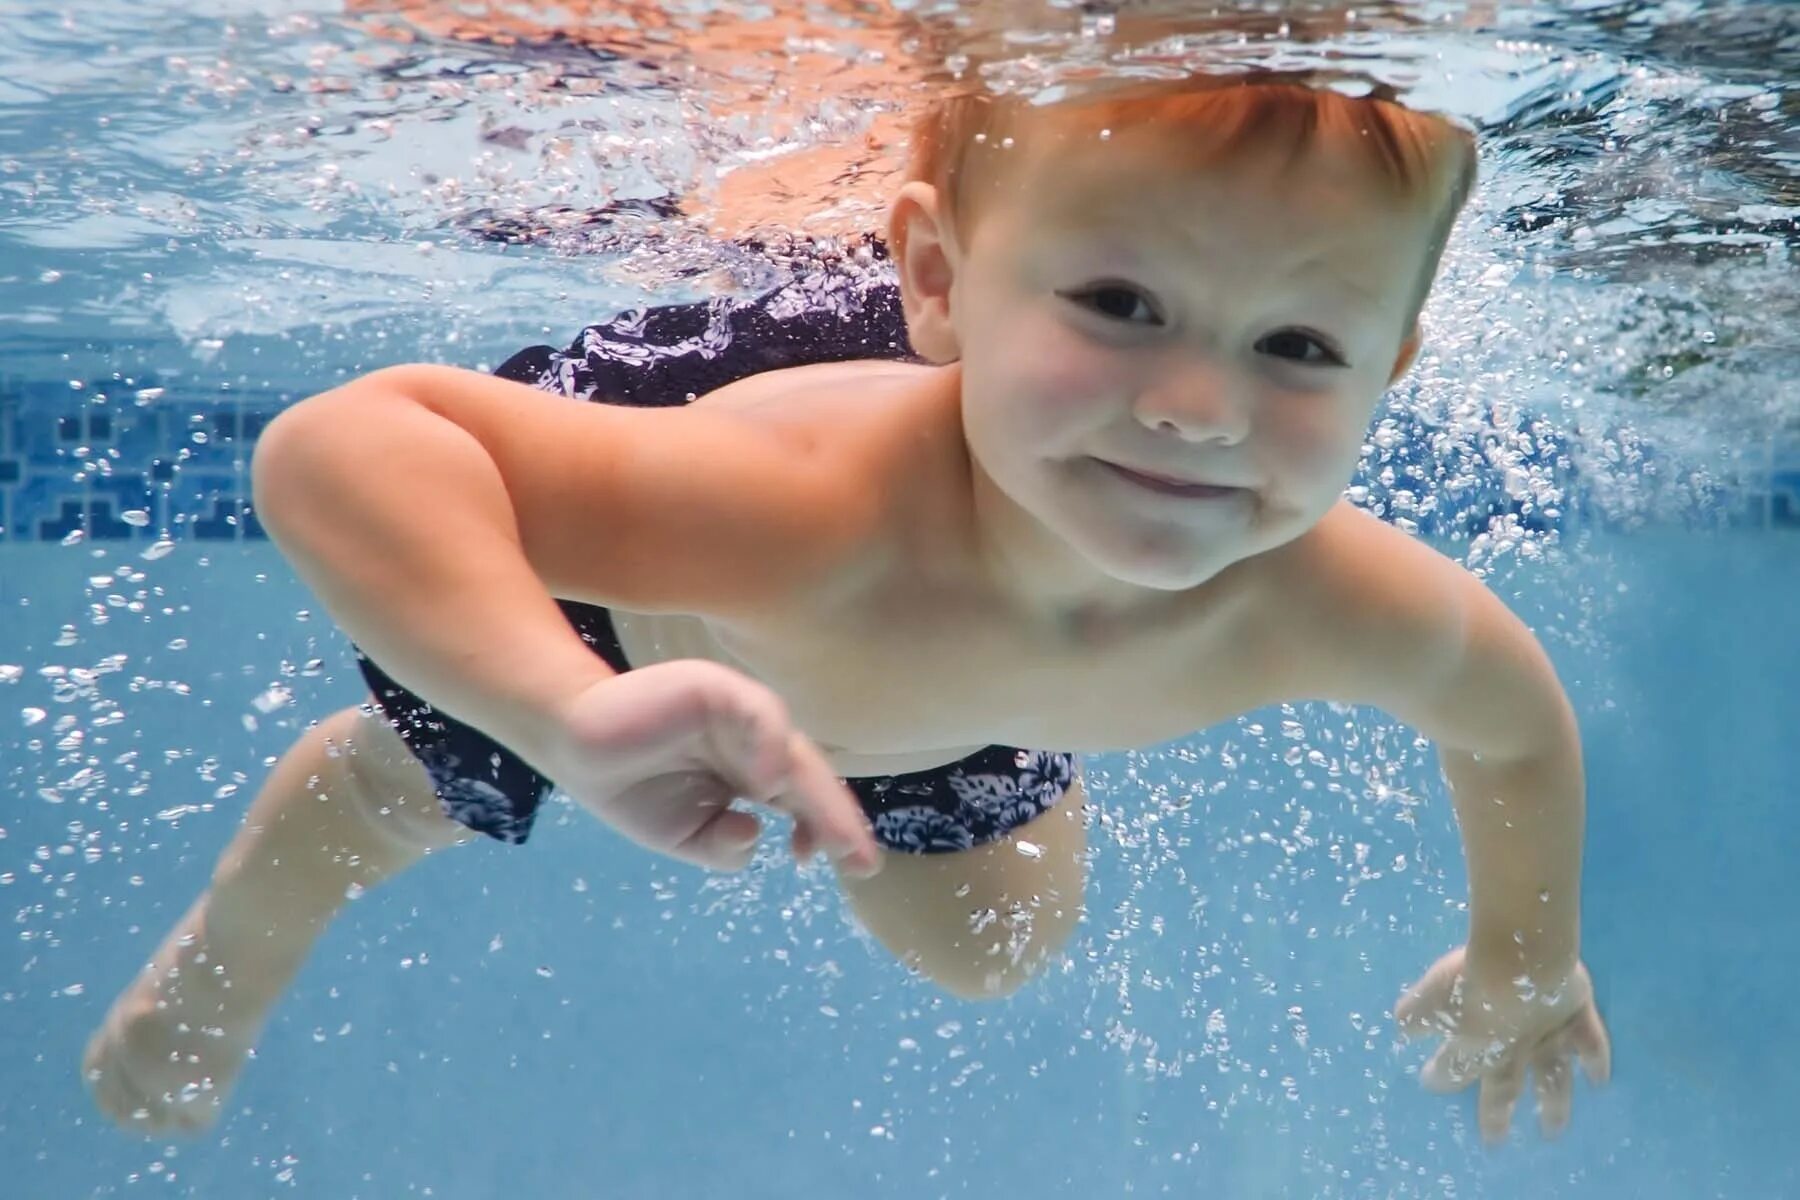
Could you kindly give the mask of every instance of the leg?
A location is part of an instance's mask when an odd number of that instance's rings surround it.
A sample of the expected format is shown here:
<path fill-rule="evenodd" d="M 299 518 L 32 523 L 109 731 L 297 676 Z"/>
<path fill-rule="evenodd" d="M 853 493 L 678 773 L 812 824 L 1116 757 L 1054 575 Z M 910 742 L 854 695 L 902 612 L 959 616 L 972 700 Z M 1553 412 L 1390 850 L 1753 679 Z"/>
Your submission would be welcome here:
<path fill-rule="evenodd" d="M 297 973 L 312 946 L 353 887 L 371 888 L 436 849 L 473 836 L 441 814 L 428 776 L 384 719 L 352 707 L 334 714 L 303 735 L 275 766 L 214 870 L 210 885 L 164 940 L 153 959 L 119 997 L 87 1047 L 82 1066 L 100 1106 L 116 1123 L 147 1133 L 199 1129 L 211 1124 L 273 1005 Z"/>
<path fill-rule="evenodd" d="M 880 873 L 868 881 L 839 876 L 854 912 L 871 934 L 903 962 L 917 968 L 953 994 L 966 999 L 1000 998 L 1016 990 L 1065 944 L 1079 918 L 1084 897 L 1086 833 L 1082 810 L 1086 798 L 1078 773 L 1062 800 L 1037 818 L 994 841 L 964 852 L 926 855 L 887 852 Z M 1021 842 L 1038 848 L 1038 855 L 1021 850 Z"/>

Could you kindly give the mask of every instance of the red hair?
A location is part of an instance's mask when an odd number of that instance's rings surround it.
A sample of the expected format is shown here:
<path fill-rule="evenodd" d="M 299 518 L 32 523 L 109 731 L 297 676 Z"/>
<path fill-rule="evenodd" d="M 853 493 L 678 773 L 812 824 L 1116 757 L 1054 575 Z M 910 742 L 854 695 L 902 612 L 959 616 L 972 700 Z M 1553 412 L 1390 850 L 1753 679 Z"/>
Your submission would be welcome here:
<path fill-rule="evenodd" d="M 966 234 L 977 214 L 980 185 L 1000 175 L 1001 159 L 991 152 L 1050 130 L 1059 135 L 1092 135 L 1152 124 L 1171 134 L 1184 159 L 1209 165 L 1249 153 L 1285 147 L 1290 162 L 1301 159 L 1320 139 L 1335 139 L 1360 148 L 1371 182 L 1399 201 L 1416 203 L 1433 216 L 1432 232 L 1415 308 L 1423 303 L 1454 221 L 1469 197 L 1477 174 L 1473 134 L 1439 114 L 1405 108 L 1383 89 L 1363 98 L 1308 84 L 1306 76 L 1270 71 L 1113 86 L 1046 104 L 1035 104 L 1026 96 L 970 91 L 947 96 L 930 105 L 913 127 L 906 178 L 934 185 L 957 228 Z"/>

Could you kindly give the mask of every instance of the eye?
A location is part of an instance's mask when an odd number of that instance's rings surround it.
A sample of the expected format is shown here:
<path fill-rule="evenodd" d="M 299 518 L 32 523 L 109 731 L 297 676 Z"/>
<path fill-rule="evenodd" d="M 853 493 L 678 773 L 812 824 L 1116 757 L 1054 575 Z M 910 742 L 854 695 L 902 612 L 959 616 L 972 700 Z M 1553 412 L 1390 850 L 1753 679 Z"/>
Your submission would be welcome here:
<path fill-rule="evenodd" d="M 1256 344 L 1256 350 L 1305 366 L 1346 366 L 1344 359 L 1333 347 L 1317 336 L 1301 330 L 1282 330 L 1266 336 Z"/>
<path fill-rule="evenodd" d="M 1077 290 L 1057 293 L 1062 297 L 1077 305 L 1112 320 L 1137 324 L 1160 325 L 1164 322 L 1144 293 L 1129 285 L 1117 283 L 1105 283 Z"/>

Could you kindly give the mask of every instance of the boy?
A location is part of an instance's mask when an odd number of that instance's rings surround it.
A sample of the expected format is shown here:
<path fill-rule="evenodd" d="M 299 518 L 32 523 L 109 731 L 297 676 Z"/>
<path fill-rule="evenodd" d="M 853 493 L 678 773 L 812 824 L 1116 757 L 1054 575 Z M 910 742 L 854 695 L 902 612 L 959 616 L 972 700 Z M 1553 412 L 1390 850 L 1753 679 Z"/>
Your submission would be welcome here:
<path fill-rule="evenodd" d="M 1529 1066 L 1546 1133 L 1567 1121 L 1572 1051 L 1600 1081 L 1610 1052 L 1577 949 L 1583 782 L 1574 716 L 1539 645 L 1503 605 L 1453 562 L 1342 501 L 1375 402 L 1418 352 L 1417 316 L 1474 171 L 1471 139 L 1440 119 L 1270 76 L 1143 84 L 1044 105 L 978 94 L 942 102 L 922 122 L 887 228 L 903 312 L 882 318 L 893 293 L 853 283 L 763 303 L 652 311 L 588 329 L 570 353 L 525 352 L 493 377 L 434 365 L 387 368 L 293 407 L 268 427 L 255 454 L 256 508 L 278 544 L 363 651 L 372 703 L 328 717 L 280 761 L 200 898 L 94 1035 L 85 1064 L 102 1107 L 120 1123 L 158 1130 L 208 1124 L 273 1004 L 344 897 L 478 831 L 520 842 L 551 782 L 641 845 L 718 870 L 746 863 L 760 824 L 734 797 L 791 812 L 795 855 L 830 854 L 856 916 L 895 954 L 961 997 L 1008 994 L 1067 939 L 1083 903 L 1081 788 L 1071 754 L 1155 744 L 1286 698 L 1326 698 L 1381 706 L 1437 740 L 1467 846 L 1471 890 L 1469 943 L 1438 961 L 1395 1007 L 1403 1031 L 1446 1037 L 1422 1078 L 1446 1089 L 1480 1080 L 1483 1133 L 1503 1137 Z M 984 908 L 1009 917 L 978 931 L 967 914 Z"/>

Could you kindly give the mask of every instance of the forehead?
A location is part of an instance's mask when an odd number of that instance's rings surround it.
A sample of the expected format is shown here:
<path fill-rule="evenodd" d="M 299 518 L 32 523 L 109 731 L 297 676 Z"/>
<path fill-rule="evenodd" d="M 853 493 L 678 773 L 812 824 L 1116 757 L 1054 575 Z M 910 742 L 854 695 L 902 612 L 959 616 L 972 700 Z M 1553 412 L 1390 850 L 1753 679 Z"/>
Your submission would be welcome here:
<path fill-rule="evenodd" d="M 1426 197 L 1405 195 L 1354 148 L 1330 137 L 1317 137 L 1302 149 L 1247 147 L 1220 153 L 1175 131 L 1146 124 L 1133 129 L 1108 131 L 1040 119 L 1031 123 L 1011 145 L 990 148 L 984 203 L 1012 211 L 1021 230 L 1055 236 L 1092 234 L 1165 252 L 1162 243 L 1195 250 L 1242 248 L 1247 240 L 1314 258 L 1325 252 L 1366 269 L 1380 263 L 1403 275 L 1418 269 L 1431 231 L 1432 214 Z"/>
<path fill-rule="evenodd" d="M 1401 231 L 1423 226 L 1430 218 L 1425 196 L 1407 196 L 1342 137 L 1317 137 L 1300 148 L 1262 146 L 1222 149 L 1179 131 L 1146 122 L 1128 130 L 1105 130 L 1071 122 L 1033 121 L 989 151 L 995 188 L 1016 201 L 1032 201 L 1042 210 L 1076 216 L 1089 212 L 1142 212 L 1146 205 L 1165 205 L 1176 212 L 1197 209 L 1207 200 L 1247 200 L 1260 209 L 1274 205 L 1288 214 L 1338 223 L 1376 219 Z"/>

